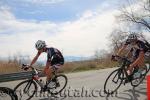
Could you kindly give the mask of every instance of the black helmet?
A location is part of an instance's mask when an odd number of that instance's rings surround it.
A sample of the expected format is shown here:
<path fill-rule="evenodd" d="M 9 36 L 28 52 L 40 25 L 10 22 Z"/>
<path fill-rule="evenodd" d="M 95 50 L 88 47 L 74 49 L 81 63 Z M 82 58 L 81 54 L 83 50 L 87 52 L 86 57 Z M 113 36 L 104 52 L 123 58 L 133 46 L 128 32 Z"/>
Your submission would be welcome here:
<path fill-rule="evenodd" d="M 136 40 L 137 40 L 137 35 L 135 33 L 131 33 L 130 35 L 129 33 L 128 39 L 129 41 Z"/>

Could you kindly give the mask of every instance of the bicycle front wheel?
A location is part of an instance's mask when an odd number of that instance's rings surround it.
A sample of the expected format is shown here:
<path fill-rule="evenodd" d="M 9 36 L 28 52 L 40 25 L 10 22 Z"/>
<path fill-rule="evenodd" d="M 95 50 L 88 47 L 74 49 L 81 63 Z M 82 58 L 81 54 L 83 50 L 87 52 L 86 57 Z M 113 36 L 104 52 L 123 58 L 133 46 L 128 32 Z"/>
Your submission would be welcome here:
<path fill-rule="evenodd" d="M 33 97 L 37 90 L 37 84 L 32 80 L 26 80 L 22 82 L 17 85 L 14 89 L 14 90 L 17 95 L 19 100 L 29 100 Z"/>
<path fill-rule="evenodd" d="M 17 96 L 12 89 L 5 87 L 0 87 L 0 100 L 18 100 L 18 97 Z"/>
<path fill-rule="evenodd" d="M 49 87 L 49 91 L 52 95 L 56 95 L 61 92 L 62 92 L 65 87 L 66 87 L 67 83 L 68 80 L 66 76 L 62 74 L 58 75 L 57 75 L 54 77 L 56 81 L 54 84 L 51 82 L 48 84 L 52 86 Z"/>
<path fill-rule="evenodd" d="M 119 69 L 114 70 L 107 78 L 104 85 L 104 92 L 107 94 L 112 94 L 116 92 L 117 90 L 121 85 L 122 84 L 124 75 L 122 69 L 119 68 Z"/>

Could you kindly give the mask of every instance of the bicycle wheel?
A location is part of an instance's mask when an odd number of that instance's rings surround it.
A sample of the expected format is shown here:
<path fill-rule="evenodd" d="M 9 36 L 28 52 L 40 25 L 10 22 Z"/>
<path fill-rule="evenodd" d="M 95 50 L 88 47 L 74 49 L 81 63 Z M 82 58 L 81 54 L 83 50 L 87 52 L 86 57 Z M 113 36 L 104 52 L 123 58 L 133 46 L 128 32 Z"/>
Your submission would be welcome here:
<path fill-rule="evenodd" d="M 18 100 L 18 98 L 14 91 L 12 89 L 5 87 L 0 87 L 0 100 Z"/>
<path fill-rule="evenodd" d="M 148 70 L 146 64 L 142 69 L 140 68 L 137 70 L 141 70 L 140 73 L 138 72 L 137 72 L 133 74 L 133 78 L 131 82 L 131 85 L 134 87 L 136 87 L 142 83 L 145 78 L 146 75 Z M 139 75 L 137 76 L 136 74 L 138 73 Z"/>
<path fill-rule="evenodd" d="M 107 94 L 112 94 L 117 91 L 117 90 L 121 85 L 122 84 L 124 75 L 122 69 L 119 68 L 119 69 L 114 70 L 107 78 L 104 85 L 104 92 Z"/>
<path fill-rule="evenodd" d="M 30 100 L 34 95 L 37 91 L 37 84 L 32 80 L 26 80 L 22 82 L 17 85 L 14 89 L 14 91 L 15 91 L 17 95 L 19 100 Z"/>
<path fill-rule="evenodd" d="M 55 78 L 56 82 L 52 82 L 52 81 L 48 84 L 51 86 L 47 88 L 49 88 L 49 93 L 53 94 L 51 95 L 56 95 L 61 92 L 62 92 L 62 90 L 66 87 L 67 83 L 68 80 L 66 76 L 62 74 L 58 75 L 57 75 L 53 78 Z M 54 84 L 53 85 L 53 83 L 54 83 Z"/>

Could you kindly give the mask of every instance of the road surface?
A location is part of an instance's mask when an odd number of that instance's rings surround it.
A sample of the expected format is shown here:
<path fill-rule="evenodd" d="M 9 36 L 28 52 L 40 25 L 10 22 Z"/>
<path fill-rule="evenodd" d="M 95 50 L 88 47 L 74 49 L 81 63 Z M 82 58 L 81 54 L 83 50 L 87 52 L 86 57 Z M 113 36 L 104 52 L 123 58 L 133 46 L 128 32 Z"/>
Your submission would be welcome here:
<path fill-rule="evenodd" d="M 82 72 L 72 73 L 66 74 L 68 78 L 68 83 L 66 89 L 60 94 L 54 97 L 53 97 L 46 93 L 41 95 L 37 93 L 37 95 L 33 97 L 33 99 L 31 100 L 147 100 L 146 89 L 146 80 L 139 86 L 135 88 L 134 88 L 129 84 L 131 83 L 124 85 L 126 86 L 122 85 L 121 86 L 117 92 L 113 95 L 111 95 L 108 97 L 103 91 L 104 83 L 106 79 L 110 72 L 111 72 L 116 68 L 108 68 L 110 69 L 95 70 Z M 5 86 L 10 88 L 14 88 L 18 83 L 22 81 L 22 80 L 20 81 L 14 81 L 10 82 L 0 83 L 0 86 Z"/>

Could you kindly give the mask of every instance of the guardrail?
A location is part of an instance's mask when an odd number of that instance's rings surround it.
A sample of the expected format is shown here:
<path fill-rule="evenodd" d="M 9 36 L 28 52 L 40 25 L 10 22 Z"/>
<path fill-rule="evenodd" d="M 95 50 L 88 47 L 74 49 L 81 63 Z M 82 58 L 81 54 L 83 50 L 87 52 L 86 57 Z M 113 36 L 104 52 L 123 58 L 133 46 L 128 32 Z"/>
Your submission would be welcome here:
<path fill-rule="evenodd" d="M 0 74 L 0 82 L 6 82 L 10 81 L 21 80 L 26 79 L 32 77 L 32 72 L 30 71 L 28 72 L 21 72 L 17 73 L 5 74 Z M 42 76 L 44 75 L 40 75 L 40 77 Z"/>

